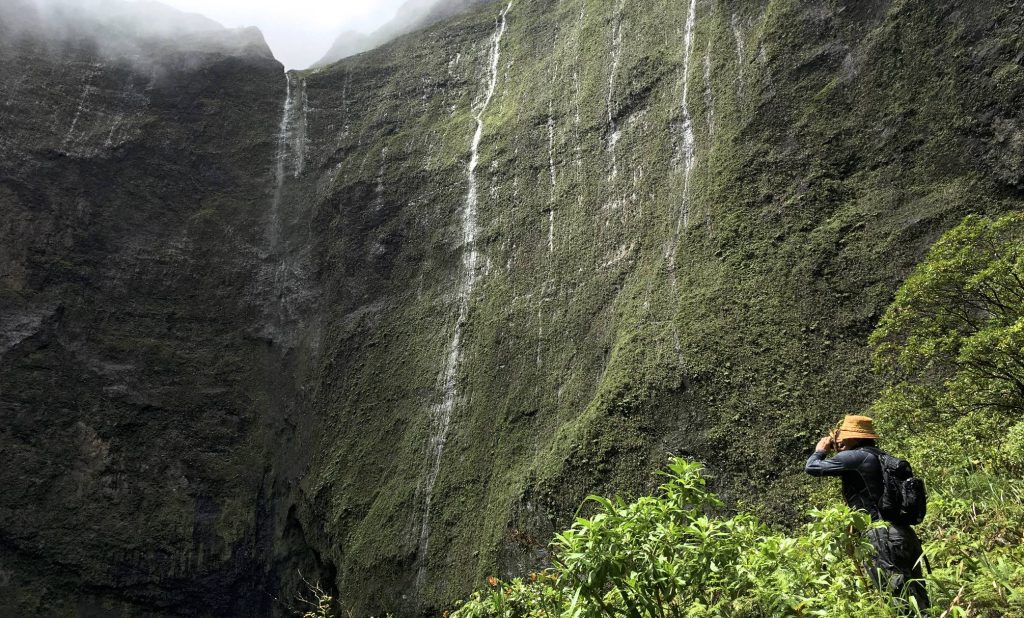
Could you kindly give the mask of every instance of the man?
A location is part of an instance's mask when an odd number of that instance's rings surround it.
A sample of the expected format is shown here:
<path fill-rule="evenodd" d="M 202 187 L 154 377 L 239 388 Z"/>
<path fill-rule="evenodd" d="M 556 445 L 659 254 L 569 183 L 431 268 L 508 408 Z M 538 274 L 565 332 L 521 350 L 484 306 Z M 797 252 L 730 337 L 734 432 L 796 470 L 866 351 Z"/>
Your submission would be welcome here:
<path fill-rule="evenodd" d="M 814 452 L 806 462 L 805 471 L 812 476 L 837 476 L 841 478 L 844 500 L 850 508 L 867 512 L 874 522 L 882 519 L 879 506 L 884 487 L 882 467 L 877 454 L 876 441 L 878 437 L 873 428 L 872 419 L 865 416 L 850 415 L 845 418 L 836 435 L 822 438 L 817 444 Z M 908 595 L 914 596 L 920 609 L 924 610 L 930 605 L 922 579 L 921 563 L 922 551 L 920 541 L 913 529 L 909 526 L 891 525 L 868 531 L 868 538 L 877 553 L 868 569 L 876 585 L 904 598 Z M 838 453 L 827 459 L 828 453 L 834 448 Z"/>

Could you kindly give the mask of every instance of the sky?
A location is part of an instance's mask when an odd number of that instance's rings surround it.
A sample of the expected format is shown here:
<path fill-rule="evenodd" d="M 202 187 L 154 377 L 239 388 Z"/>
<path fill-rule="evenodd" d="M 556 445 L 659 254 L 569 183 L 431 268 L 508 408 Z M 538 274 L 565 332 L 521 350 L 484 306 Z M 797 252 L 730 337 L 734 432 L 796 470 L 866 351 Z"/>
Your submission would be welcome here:
<path fill-rule="evenodd" d="M 201 14 L 229 28 L 255 26 L 260 29 L 277 59 L 290 69 L 303 69 L 320 59 L 327 51 L 339 33 L 348 30 L 370 32 L 391 19 L 403 0 L 158 0 L 183 11 Z"/>

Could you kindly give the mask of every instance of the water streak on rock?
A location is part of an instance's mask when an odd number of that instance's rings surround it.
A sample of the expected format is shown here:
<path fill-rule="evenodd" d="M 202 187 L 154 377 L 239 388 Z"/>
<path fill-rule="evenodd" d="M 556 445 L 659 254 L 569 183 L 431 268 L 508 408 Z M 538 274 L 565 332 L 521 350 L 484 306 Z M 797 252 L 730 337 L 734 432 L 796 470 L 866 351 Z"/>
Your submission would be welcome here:
<path fill-rule="evenodd" d="M 682 227 L 687 227 L 690 204 L 690 195 L 689 188 L 691 176 L 696 160 L 696 149 L 692 115 L 689 106 L 689 77 L 693 43 L 696 0 L 690 0 L 684 36 L 683 91 L 682 97 L 684 185 L 680 223 Z"/>
<path fill-rule="evenodd" d="M 611 61 L 606 106 L 609 125 L 608 147 L 612 158 L 612 168 L 609 180 L 614 180 L 618 174 L 616 146 L 621 135 L 614 107 L 614 101 L 615 81 L 621 61 L 622 27 L 622 13 L 624 1 L 620 0 L 616 5 L 613 21 Z"/>
<path fill-rule="evenodd" d="M 683 174 L 682 202 L 675 232 L 666 255 L 669 271 L 673 273 L 673 286 L 675 281 L 674 275 L 676 254 L 683 229 L 688 226 L 690 205 L 690 182 L 696 159 L 696 148 L 692 117 L 689 105 L 689 79 L 693 42 L 696 6 L 696 0 L 690 0 L 685 27 L 684 38 L 683 74 L 682 93 L 682 152 Z"/>
<path fill-rule="evenodd" d="M 710 42 L 706 48 L 703 63 L 704 101 L 707 127 L 708 131 L 709 143 L 713 139 L 715 128 L 715 120 L 714 97 L 712 89 L 712 80 L 711 47 Z"/>
<path fill-rule="evenodd" d="M 743 98 L 745 87 L 745 58 L 746 54 L 744 38 L 739 16 L 734 13 L 731 18 L 731 24 L 736 44 L 738 75 L 738 82 L 739 96 Z"/>
<path fill-rule="evenodd" d="M 286 173 L 287 153 L 288 148 L 289 128 L 293 106 L 293 101 L 290 75 L 286 74 L 286 96 L 282 108 L 282 114 L 278 132 L 277 147 L 275 158 L 275 186 L 271 206 L 271 216 L 269 238 L 271 251 L 277 247 L 280 237 L 281 229 L 280 206 Z"/>
<path fill-rule="evenodd" d="M 74 134 L 82 113 L 85 109 L 87 99 L 94 89 L 90 82 L 94 74 L 89 73 L 77 105 L 76 110 L 71 123 L 65 135 L 62 145 L 62 149 L 66 149 L 72 141 Z"/>
<path fill-rule="evenodd" d="M 299 118 L 296 124 L 292 141 L 292 148 L 295 154 L 295 162 L 294 177 L 297 178 L 303 173 L 305 165 L 307 129 L 308 99 L 305 80 L 303 79 L 297 82 L 301 93 L 299 97 L 300 105 Z"/>
<path fill-rule="evenodd" d="M 475 107 L 476 129 L 470 144 L 471 157 L 467 167 L 468 187 L 463 214 L 463 254 L 461 279 L 457 287 L 458 315 L 442 372 L 439 379 L 442 395 L 442 401 L 431 409 L 430 434 L 427 449 L 427 473 L 420 486 L 422 512 L 417 551 L 416 591 L 421 591 L 426 579 L 430 532 L 430 514 L 434 487 L 436 483 L 458 393 L 457 376 L 461 355 L 462 338 L 469 312 L 469 303 L 477 278 L 478 249 L 476 245 L 477 227 L 478 185 L 476 172 L 479 162 L 479 150 L 484 128 L 484 116 L 495 93 L 499 75 L 500 48 L 507 24 L 507 16 L 513 5 L 512 0 L 499 15 L 495 31 L 490 40 L 489 63 L 485 94 Z"/>
<path fill-rule="evenodd" d="M 549 115 L 547 123 L 549 154 L 549 170 L 551 185 L 550 205 L 548 211 L 549 224 L 548 237 L 548 247 L 549 253 L 554 251 L 554 207 L 556 184 L 556 169 L 554 157 L 555 126 L 552 114 L 553 104 L 549 102 Z"/>

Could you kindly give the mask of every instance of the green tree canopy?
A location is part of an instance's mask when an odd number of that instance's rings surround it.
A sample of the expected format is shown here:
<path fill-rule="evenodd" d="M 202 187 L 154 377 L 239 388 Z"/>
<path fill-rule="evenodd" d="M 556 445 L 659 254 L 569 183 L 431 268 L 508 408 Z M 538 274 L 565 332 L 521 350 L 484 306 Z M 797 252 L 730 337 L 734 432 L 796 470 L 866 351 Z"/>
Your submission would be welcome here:
<path fill-rule="evenodd" d="M 1019 424 L 1024 414 L 1024 221 L 1024 213 L 1015 213 L 998 219 L 970 216 L 938 240 L 922 263 L 906 281 L 870 339 L 877 369 L 889 383 L 875 408 L 901 433 L 915 433 L 937 423 L 950 429 L 964 449 L 951 448 L 950 455 L 969 461 L 1019 466 L 1024 460 L 1024 425 Z"/>

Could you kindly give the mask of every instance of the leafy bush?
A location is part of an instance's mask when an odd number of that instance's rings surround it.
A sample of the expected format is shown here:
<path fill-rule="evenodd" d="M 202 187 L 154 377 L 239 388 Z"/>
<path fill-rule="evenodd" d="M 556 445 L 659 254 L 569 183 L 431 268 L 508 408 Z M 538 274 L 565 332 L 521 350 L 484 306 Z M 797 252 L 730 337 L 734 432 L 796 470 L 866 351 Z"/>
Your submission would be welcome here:
<path fill-rule="evenodd" d="M 773 530 L 748 515 L 715 518 L 706 512 L 723 506 L 706 488 L 698 465 L 673 458 L 659 494 L 629 504 L 597 497 L 587 499 L 598 506 L 595 516 L 578 519 L 571 528 L 555 537 L 553 567 L 507 583 L 489 577 L 489 589 L 475 593 L 451 618 L 596 617 L 664 618 L 796 616 L 881 618 L 923 614 L 875 588 L 864 569 L 873 551 L 864 534 L 872 524 L 866 515 L 839 505 L 809 512 L 810 521 L 793 534 Z M 932 538 L 925 551 L 942 562 L 925 580 L 934 604 L 930 616 L 1024 616 L 1020 583 L 1024 574 L 1018 543 L 1007 551 L 994 551 L 1019 535 L 1024 494 L 992 495 L 993 486 L 941 491 L 933 498 L 932 509 L 942 513 L 926 530 Z"/>
<path fill-rule="evenodd" d="M 491 579 L 492 590 L 480 592 L 454 614 L 454 618 L 546 616 L 653 618 L 731 616 L 898 616 L 897 604 L 874 588 L 863 567 L 873 551 L 864 534 L 871 523 L 867 516 L 840 506 L 812 512 L 811 521 L 795 536 L 774 532 L 751 516 L 715 517 L 707 513 L 723 506 L 706 488 L 699 465 L 673 458 L 658 496 L 642 498 L 630 504 L 598 497 L 587 499 L 597 505 L 597 513 L 589 519 L 580 517 L 572 527 L 554 538 L 555 558 L 551 570 L 507 583 Z"/>
<path fill-rule="evenodd" d="M 910 460 L 929 485 L 929 516 L 919 529 L 932 570 L 926 578 L 934 616 L 1024 617 L 1024 302 L 1024 213 L 994 220 L 973 216 L 942 237 L 901 288 L 870 340 L 877 370 L 888 384 L 871 410 L 886 439 L 885 448 Z M 873 550 L 863 534 L 871 524 L 866 516 L 837 505 L 809 512 L 810 522 L 793 533 L 772 530 L 751 516 L 714 517 L 723 505 L 707 491 L 698 465 L 673 459 L 659 494 L 628 504 L 591 496 L 598 512 L 555 537 L 552 568 L 508 583 L 489 578 L 490 589 L 476 593 L 452 618 L 515 617 L 622 617 L 627 618 L 797 616 L 872 617 L 921 615 L 920 611 L 874 589 L 863 568 Z"/>
<path fill-rule="evenodd" d="M 1020 478 L 1024 457 L 1024 321 L 1024 212 L 993 220 L 972 215 L 936 243 L 926 259 L 906 281 L 870 339 L 876 368 L 889 384 L 874 407 L 889 432 L 913 450 L 921 452 L 923 465 L 938 476 L 967 465 Z M 945 438 L 944 448 L 931 448 L 933 440 Z"/>

